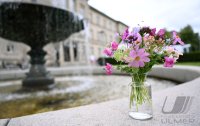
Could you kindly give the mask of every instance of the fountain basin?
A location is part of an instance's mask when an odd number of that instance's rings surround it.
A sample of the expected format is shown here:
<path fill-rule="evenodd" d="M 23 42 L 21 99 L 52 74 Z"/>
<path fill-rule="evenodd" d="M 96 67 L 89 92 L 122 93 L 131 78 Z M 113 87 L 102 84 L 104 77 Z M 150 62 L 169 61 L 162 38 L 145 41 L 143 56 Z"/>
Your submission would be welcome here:
<path fill-rule="evenodd" d="M 47 44 L 51 42 L 59 42 L 66 39 L 67 38 L 74 33 L 83 30 L 84 26 L 83 25 L 83 20 L 81 20 L 78 16 L 71 12 L 70 11 L 57 8 L 43 5 L 26 3 L 22 2 L 2 2 L 0 5 L 0 36 L 6 39 L 16 42 L 20 42 L 24 43 L 28 45 L 33 49 L 37 48 L 41 48 Z"/>
<path fill-rule="evenodd" d="M 70 108 L 84 105 L 97 103 L 105 101 L 112 100 L 125 97 L 128 97 L 127 89 L 128 91 L 128 85 L 131 80 L 130 76 L 123 76 L 115 75 L 109 76 L 101 75 L 87 76 L 70 76 L 56 77 L 55 82 L 56 80 L 56 85 L 53 89 L 46 91 L 37 91 L 27 92 L 21 89 L 20 81 L 9 81 L 0 83 L 0 118 L 9 118 L 27 115 L 37 113 L 50 111 L 67 108 Z M 148 78 L 148 82 L 152 84 L 153 91 L 156 91 L 175 86 L 177 83 L 169 81 L 153 78 Z"/>

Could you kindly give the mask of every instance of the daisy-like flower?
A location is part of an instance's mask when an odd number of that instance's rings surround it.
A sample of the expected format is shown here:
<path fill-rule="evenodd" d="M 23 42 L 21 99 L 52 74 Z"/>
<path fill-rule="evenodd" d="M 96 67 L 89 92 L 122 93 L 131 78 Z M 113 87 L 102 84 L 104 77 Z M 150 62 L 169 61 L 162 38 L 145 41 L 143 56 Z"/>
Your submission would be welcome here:
<path fill-rule="evenodd" d="M 131 67 L 136 67 L 136 68 L 140 67 L 144 67 L 145 66 L 145 62 L 149 62 L 150 60 L 148 56 L 149 56 L 149 53 L 145 52 L 145 49 L 134 49 L 136 50 L 132 50 L 129 54 L 129 56 L 128 60 L 129 64 L 127 64 Z"/>
<path fill-rule="evenodd" d="M 184 45 L 184 43 L 181 39 L 174 30 L 172 33 L 173 42 L 174 46 L 177 42 L 181 44 L 182 45 Z"/>
<path fill-rule="evenodd" d="M 113 68 L 111 64 L 107 63 L 106 64 L 105 68 L 106 72 L 107 75 L 111 75 L 112 74 L 112 70 Z"/>

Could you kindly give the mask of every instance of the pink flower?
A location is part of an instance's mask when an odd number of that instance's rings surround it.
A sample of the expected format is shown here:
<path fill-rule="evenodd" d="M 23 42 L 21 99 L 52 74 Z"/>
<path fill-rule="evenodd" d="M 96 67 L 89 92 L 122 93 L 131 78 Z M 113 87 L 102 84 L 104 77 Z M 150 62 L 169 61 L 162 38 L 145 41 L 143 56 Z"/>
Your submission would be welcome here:
<path fill-rule="evenodd" d="M 163 38 L 165 34 L 165 30 L 164 29 L 160 29 L 157 34 L 157 36 L 160 36 L 158 37 Z"/>
<path fill-rule="evenodd" d="M 112 42 L 111 43 L 111 47 L 113 51 L 116 51 L 118 49 L 118 45 L 120 45 L 116 42 L 114 41 Z"/>
<path fill-rule="evenodd" d="M 107 75 L 111 75 L 112 74 L 112 70 L 113 68 L 111 64 L 107 63 L 106 64 L 105 68 L 106 72 Z"/>
<path fill-rule="evenodd" d="M 177 42 L 181 44 L 182 45 L 184 45 L 184 41 L 183 43 L 180 37 L 179 37 L 175 31 L 173 31 L 172 34 L 173 34 L 172 39 L 173 37 L 173 44 L 175 45 Z"/>
<path fill-rule="evenodd" d="M 104 54 L 106 54 L 106 55 L 111 57 L 113 54 L 112 50 L 110 48 L 106 48 L 105 50 L 104 48 L 104 52 L 103 50 Z"/>
<path fill-rule="evenodd" d="M 154 29 L 151 29 L 150 34 L 151 36 L 155 36 L 156 28 L 152 28 Z"/>
<path fill-rule="evenodd" d="M 140 67 L 144 67 L 145 66 L 145 62 L 149 62 L 150 60 L 148 57 L 149 55 L 150 54 L 144 51 L 146 50 L 142 49 L 134 49 L 136 50 L 132 50 L 129 55 L 129 62 L 128 60 L 129 64 L 127 64 L 131 67 L 136 67 L 136 68 Z"/>
<path fill-rule="evenodd" d="M 167 57 L 163 58 L 165 59 L 164 67 L 173 67 L 174 63 L 175 63 L 175 59 L 171 57 Z"/>
<path fill-rule="evenodd" d="M 129 30 L 128 29 L 130 28 L 127 28 L 124 32 L 122 36 L 122 40 L 125 40 L 129 34 Z"/>

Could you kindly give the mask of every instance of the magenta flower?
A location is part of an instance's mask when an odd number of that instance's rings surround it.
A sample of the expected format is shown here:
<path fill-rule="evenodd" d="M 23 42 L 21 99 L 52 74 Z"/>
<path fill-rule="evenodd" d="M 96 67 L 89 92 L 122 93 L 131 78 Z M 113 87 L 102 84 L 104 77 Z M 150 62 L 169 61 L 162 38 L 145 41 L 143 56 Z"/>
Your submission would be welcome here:
<path fill-rule="evenodd" d="M 116 51 L 118 49 L 118 45 L 120 45 L 116 42 L 114 41 L 112 42 L 111 43 L 111 47 L 113 51 Z"/>
<path fill-rule="evenodd" d="M 156 32 L 156 28 L 152 28 L 154 29 L 151 29 L 150 34 L 151 36 L 155 36 Z"/>
<path fill-rule="evenodd" d="M 160 29 L 157 34 L 158 37 L 163 38 L 165 34 L 165 29 Z"/>
<path fill-rule="evenodd" d="M 175 62 L 174 58 L 170 57 L 164 57 L 165 60 L 164 67 L 173 67 L 173 66 Z"/>
<path fill-rule="evenodd" d="M 182 45 L 184 45 L 184 43 L 181 39 L 174 30 L 172 33 L 173 34 L 172 39 L 173 37 L 173 44 L 175 45 L 177 42 L 181 44 Z"/>
<path fill-rule="evenodd" d="M 106 54 L 106 55 L 111 57 L 113 54 L 112 50 L 110 48 L 106 48 L 105 50 L 104 48 L 104 52 L 103 50 L 104 54 Z"/>
<path fill-rule="evenodd" d="M 112 70 L 113 68 L 111 64 L 107 63 L 106 64 L 105 68 L 106 72 L 107 75 L 111 75 L 112 74 Z"/>
<path fill-rule="evenodd" d="M 145 66 L 145 62 L 149 62 L 150 60 L 148 56 L 149 56 L 149 53 L 145 52 L 145 49 L 134 49 L 136 50 L 132 50 L 129 55 L 129 62 L 128 60 L 129 64 L 127 64 L 131 67 L 136 67 L 136 68 L 140 67 L 144 67 Z"/>
<path fill-rule="evenodd" d="M 130 28 L 127 28 L 124 32 L 122 36 L 122 40 L 125 40 L 129 34 L 129 30 L 128 29 Z"/>

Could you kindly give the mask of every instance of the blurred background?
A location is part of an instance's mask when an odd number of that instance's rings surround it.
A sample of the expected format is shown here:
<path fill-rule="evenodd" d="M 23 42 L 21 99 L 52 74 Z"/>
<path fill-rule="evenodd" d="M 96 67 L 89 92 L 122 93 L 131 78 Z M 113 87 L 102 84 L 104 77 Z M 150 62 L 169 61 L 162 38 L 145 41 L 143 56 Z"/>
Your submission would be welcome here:
<path fill-rule="evenodd" d="M 83 60 L 88 60 L 95 64 L 99 58 L 104 56 L 102 52 L 107 43 L 112 41 L 116 32 L 122 33 L 123 30 L 127 27 L 135 27 L 139 25 L 143 26 L 147 26 L 159 28 L 165 28 L 169 32 L 175 30 L 179 32 L 180 36 L 185 43 L 185 45 L 175 47 L 179 50 L 184 53 L 189 53 L 184 56 L 186 58 L 181 58 L 180 61 L 195 62 L 199 61 L 200 39 L 199 35 L 200 29 L 200 20 L 199 11 L 200 1 L 198 0 L 191 1 L 185 0 L 178 0 L 174 1 L 172 0 L 162 1 L 154 0 L 150 1 L 144 0 L 137 1 L 133 0 L 125 0 L 121 1 L 109 0 L 110 1 L 102 0 L 62 0 L 58 1 L 54 0 L 45 0 L 41 1 L 37 0 L 20 0 L 26 2 L 31 2 L 37 4 L 42 4 L 70 10 L 75 13 L 76 13 L 87 21 L 88 31 L 88 41 L 91 47 L 86 47 L 83 43 L 85 40 L 84 33 L 76 35 L 73 39 L 67 39 L 55 44 L 50 43 L 43 48 L 49 53 L 46 57 L 46 66 L 60 67 L 68 65 L 73 65 L 77 63 L 82 64 L 87 62 Z M 29 58 L 27 53 L 30 49 L 29 47 L 23 44 L 19 43 L 14 43 L 10 41 L 0 38 L 0 52 L 0 69 L 17 69 L 19 68 L 24 69 L 29 67 Z M 89 48 L 87 56 L 84 57 L 80 54 L 85 54 L 86 48 Z"/>

